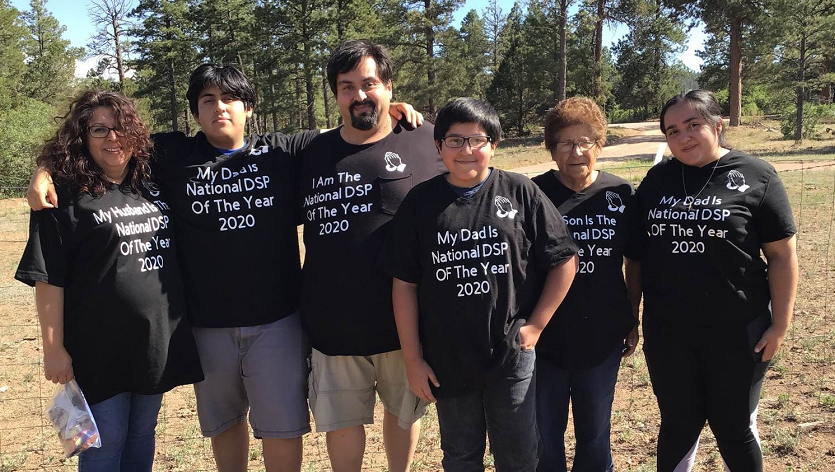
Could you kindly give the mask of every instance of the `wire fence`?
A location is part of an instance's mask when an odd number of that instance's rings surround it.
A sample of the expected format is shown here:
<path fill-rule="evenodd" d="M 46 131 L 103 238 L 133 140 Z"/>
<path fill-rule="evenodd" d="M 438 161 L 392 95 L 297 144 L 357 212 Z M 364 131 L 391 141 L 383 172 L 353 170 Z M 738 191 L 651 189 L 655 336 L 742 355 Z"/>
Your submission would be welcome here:
<path fill-rule="evenodd" d="M 835 161 L 801 160 L 775 163 L 790 196 L 798 229 L 798 249 L 801 271 L 795 319 L 785 343 L 768 374 L 762 394 L 759 413 L 761 435 L 767 471 L 802 470 L 835 470 L 835 307 Z M 43 378 L 40 333 L 32 289 L 13 280 L 14 271 L 28 236 L 28 211 L 21 188 L 0 188 L 0 226 L 0 417 L 0 472 L 23 470 L 75 470 L 76 459 L 64 460 L 57 440 L 43 413 L 56 387 Z M 617 471 L 655 471 L 655 442 L 660 419 L 641 350 L 622 362 L 612 417 L 612 447 Z M 155 470 L 178 471 L 215 470 L 210 443 L 200 435 L 193 392 L 190 387 L 179 387 L 166 395 L 159 418 Z M 412 470 L 441 470 L 440 440 L 434 408 L 428 410 Z M 375 425 L 368 427 L 364 470 L 387 470 L 381 427 L 382 409 L 378 403 Z M 323 433 L 305 435 L 303 471 L 330 470 Z M 722 462 L 711 434 L 705 429 L 696 470 L 723 471 Z M 607 169 L 637 185 L 649 166 L 613 167 Z M 259 441 L 251 441 L 250 470 L 263 470 Z M 572 428 L 569 423 L 566 448 L 572 455 Z M 493 469 L 489 454 L 484 458 L 488 470 Z M 119 342 L 118 333 L 113 333 L 112 342 Z"/>

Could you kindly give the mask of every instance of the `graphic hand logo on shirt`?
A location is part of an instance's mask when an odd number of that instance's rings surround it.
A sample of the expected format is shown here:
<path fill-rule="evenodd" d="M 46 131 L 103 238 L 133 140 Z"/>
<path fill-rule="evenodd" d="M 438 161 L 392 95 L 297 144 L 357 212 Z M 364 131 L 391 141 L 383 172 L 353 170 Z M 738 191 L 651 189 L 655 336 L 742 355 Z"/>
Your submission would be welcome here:
<path fill-rule="evenodd" d="M 606 191 L 606 194 L 605 194 L 608 205 L 608 209 L 611 211 L 617 211 L 623 214 L 625 207 L 619 194 L 611 191 Z"/>
<path fill-rule="evenodd" d="M 496 196 L 494 202 L 497 209 L 497 215 L 501 218 L 506 218 L 514 219 L 516 214 L 519 210 L 514 209 L 510 200 L 503 196 Z"/>
<path fill-rule="evenodd" d="M 738 190 L 739 192 L 743 192 L 751 187 L 745 183 L 745 179 L 743 174 L 736 170 L 731 170 L 728 174 L 728 182 L 726 187 L 731 190 Z"/>
<path fill-rule="evenodd" d="M 142 183 L 144 187 L 148 190 L 149 194 L 154 197 L 158 197 L 160 195 L 160 191 L 158 186 L 153 182 L 147 181 L 143 181 Z"/>
<path fill-rule="evenodd" d="M 393 152 L 386 152 L 384 157 L 386 164 L 386 170 L 392 172 L 394 171 L 403 172 L 407 165 L 403 163 L 401 157 L 397 154 Z"/>

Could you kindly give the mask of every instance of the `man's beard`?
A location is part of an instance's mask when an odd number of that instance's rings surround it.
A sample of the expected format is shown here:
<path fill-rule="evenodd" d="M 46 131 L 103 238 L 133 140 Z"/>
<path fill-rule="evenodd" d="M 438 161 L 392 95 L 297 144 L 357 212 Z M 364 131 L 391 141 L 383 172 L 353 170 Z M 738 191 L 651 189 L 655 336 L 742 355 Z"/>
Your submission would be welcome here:
<path fill-rule="evenodd" d="M 352 126 L 357 129 L 365 131 L 373 129 L 377 125 L 378 117 L 376 106 L 376 103 L 368 99 L 366 99 L 361 102 L 355 102 L 350 105 L 349 110 L 351 117 Z M 356 115 L 354 112 L 354 107 L 363 105 L 367 105 L 371 107 L 371 111 Z"/>

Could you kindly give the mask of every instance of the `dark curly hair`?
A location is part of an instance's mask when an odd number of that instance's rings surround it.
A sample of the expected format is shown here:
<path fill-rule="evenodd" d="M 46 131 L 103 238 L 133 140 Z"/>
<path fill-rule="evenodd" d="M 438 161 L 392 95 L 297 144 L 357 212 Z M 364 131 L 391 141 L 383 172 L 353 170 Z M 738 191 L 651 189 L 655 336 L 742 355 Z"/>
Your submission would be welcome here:
<path fill-rule="evenodd" d="M 88 91 L 83 93 L 71 103 L 68 111 L 55 135 L 46 142 L 37 160 L 38 165 L 47 168 L 54 178 L 69 185 L 75 190 L 99 196 L 114 184 L 107 180 L 102 170 L 95 162 L 87 149 L 88 133 L 88 124 L 94 110 L 99 107 L 106 107 L 113 110 L 118 125 L 125 133 L 125 139 L 132 150 L 132 156 L 128 165 L 128 172 L 121 186 L 138 193 L 143 182 L 151 180 L 150 161 L 153 144 L 148 130 L 138 116 L 131 100 L 117 93 L 104 91 Z"/>

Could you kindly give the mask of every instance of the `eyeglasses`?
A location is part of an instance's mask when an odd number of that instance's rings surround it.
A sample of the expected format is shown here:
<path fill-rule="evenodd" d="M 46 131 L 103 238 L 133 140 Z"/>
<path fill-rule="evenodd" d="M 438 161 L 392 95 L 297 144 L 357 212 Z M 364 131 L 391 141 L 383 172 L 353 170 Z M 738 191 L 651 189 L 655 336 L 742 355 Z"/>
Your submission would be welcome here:
<path fill-rule="evenodd" d="M 556 147 L 559 152 L 566 153 L 572 152 L 575 146 L 582 152 L 588 151 L 593 147 L 598 144 L 597 141 L 583 141 L 579 142 L 565 141 L 558 142 Z"/>
<path fill-rule="evenodd" d="M 91 137 L 98 138 L 106 138 L 112 130 L 116 135 L 118 137 L 125 137 L 125 131 L 120 128 L 112 128 L 102 125 L 96 125 L 88 127 L 88 131 Z"/>
<path fill-rule="evenodd" d="M 481 135 L 475 135 L 471 136 L 450 136 L 442 138 L 442 142 L 449 148 L 462 148 L 466 141 L 472 149 L 478 149 L 483 147 L 492 141 L 492 137 Z"/>

